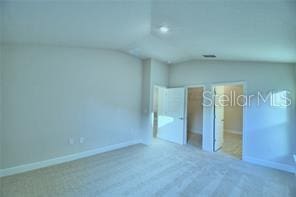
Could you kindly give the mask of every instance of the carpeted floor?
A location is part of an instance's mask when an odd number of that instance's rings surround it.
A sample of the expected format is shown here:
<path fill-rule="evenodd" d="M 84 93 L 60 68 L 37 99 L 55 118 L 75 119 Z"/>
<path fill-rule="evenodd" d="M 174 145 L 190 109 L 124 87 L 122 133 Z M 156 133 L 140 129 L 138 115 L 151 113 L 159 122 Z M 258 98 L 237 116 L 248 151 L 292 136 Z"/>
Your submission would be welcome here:
<path fill-rule="evenodd" d="M 226 132 L 224 132 L 224 142 L 222 148 L 221 147 L 220 151 L 226 154 L 232 155 L 233 156 L 239 159 L 243 158 L 242 157 L 242 135 L 234 134 Z"/>
<path fill-rule="evenodd" d="M 187 135 L 188 138 L 187 143 L 193 146 L 194 146 L 199 149 L 202 149 L 202 135 L 194 133 L 188 132 Z"/>
<path fill-rule="evenodd" d="M 230 156 L 236 157 L 237 159 L 241 159 L 242 157 L 242 137 L 241 135 L 224 132 L 224 142 L 222 148 L 217 152 L 220 152 Z M 188 144 L 189 144 L 199 149 L 202 149 L 202 135 L 194 133 L 188 132 Z"/>
<path fill-rule="evenodd" d="M 261 197 L 268 196 L 283 197 L 287 196 L 296 197 L 296 180 L 293 174 L 283 172 L 246 163 L 232 157 L 228 157 L 220 153 L 210 153 L 204 152 L 190 145 L 182 146 L 158 140 L 156 140 L 151 146 L 137 145 L 79 160 L 34 171 L 3 178 L 1 180 L 1 197 L 18 197 L 53 196 L 57 197 L 62 196 L 70 197 L 93 196 L 142 196 L 212 196 L 235 197 L 240 196 Z"/>

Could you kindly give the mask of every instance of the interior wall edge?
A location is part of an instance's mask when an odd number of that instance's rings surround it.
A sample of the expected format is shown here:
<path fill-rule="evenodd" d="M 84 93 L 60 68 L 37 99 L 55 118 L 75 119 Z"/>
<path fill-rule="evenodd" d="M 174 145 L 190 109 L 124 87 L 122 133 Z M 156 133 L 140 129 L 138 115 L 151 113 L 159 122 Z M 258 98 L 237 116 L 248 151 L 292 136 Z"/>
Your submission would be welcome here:
<path fill-rule="evenodd" d="M 73 45 L 65 44 L 47 43 L 29 43 L 23 42 L 25 43 L 9 42 L 1 41 L 1 38 L 0 40 L 0 46 L 4 47 L 2 48 L 8 47 L 12 47 L 27 48 L 25 47 L 32 48 L 38 47 L 45 48 L 52 48 L 77 49 L 81 49 L 93 51 L 94 50 L 103 51 L 107 51 L 121 53 L 139 60 L 142 61 L 144 61 L 149 58 L 143 59 L 135 55 L 133 55 L 120 48 L 117 49 L 113 48 L 103 47 L 99 47 L 87 45 Z M 156 60 L 159 61 L 161 60 Z"/>
<path fill-rule="evenodd" d="M 242 60 L 224 59 L 216 59 L 212 60 L 206 59 L 188 59 L 188 60 L 177 62 L 172 63 L 169 65 L 174 66 L 182 64 L 187 64 L 196 63 L 200 64 L 207 63 L 214 63 L 212 64 L 221 63 L 232 63 L 230 64 L 237 63 L 242 63 L 259 64 L 283 64 L 296 65 L 296 64 L 292 62 L 274 61 L 264 61 L 246 60 Z"/>
<path fill-rule="evenodd" d="M 275 169 L 282 170 L 280 171 L 285 171 L 291 173 L 296 173 L 296 167 L 291 165 L 285 164 L 278 162 L 267 160 L 256 158 L 254 157 L 244 156 L 242 160 L 253 164 L 260 165 L 265 167 L 269 167 Z"/>
<path fill-rule="evenodd" d="M 133 141 L 128 141 L 112 145 L 105 146 L 94 149 L 81 152 L 67 155 L 46 160 L 30 163 L 20 165 L 3 169 L 0 169 L 0 177 L 8 176 L 12 175 L 26 172 L 38 169 L 47 167 L 64 163 L 96 155 L 99 154 L 112 151 L 130 146 L 143 143 L 142 140 L 131 140 Z"/>
<path fill-rule="evenodd" d="M 3 126 L 2 121 L 3 111 L 2 107 L 3 109 L 3 102 L 2 95 L 3 97 L 2 90 L 3 83 L 2 78 L 3 80 L 2 73 L 2 63 L 3 65 L 2 57 L 3 59 L 2 54 L 2 46 L 0 46 L 0 169 L 2 168 L 2 157 L 3 153 L 2 155 L 3 149 Z M 0 175 L 1 175 L 1 171 L 0 170 Z"/>

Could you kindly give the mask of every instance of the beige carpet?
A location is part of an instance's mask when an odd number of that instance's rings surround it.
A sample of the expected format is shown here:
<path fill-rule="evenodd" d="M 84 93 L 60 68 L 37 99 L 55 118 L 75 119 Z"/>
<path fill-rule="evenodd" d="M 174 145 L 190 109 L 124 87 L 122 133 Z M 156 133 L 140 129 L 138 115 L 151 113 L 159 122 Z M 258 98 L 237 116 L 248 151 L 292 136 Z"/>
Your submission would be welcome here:
<path fill-rule="evenodd" d="M 56 197 L 63 196 L 69 197 L 82 196 L 166 196 L 170 197 L 175 196 L 220 196 L 235 197 L 240 196 L 261 197 L 268 196 L 283 197 L 287 196 L 296 197 L 296 180 L 294 175 L 287 173 L 246 163 L 232 157 L 228 157 L 219 153 L 206 153 L 190 145 L 182 146 L 158 140 L 156 140 L 152 146 L 138 145 L 107 153 L 55 166 L 13 176 L 7 177 L 1 179 L 1 196 L 6 197 L 19 197 L 52 196 Z"/>
<path fill-rule="evenodd" d="M 221 150 L 220 151 L 226 154 L 228 154 L 237 158 L 240 159 L 242 158 L 242 135 L 235 134 L 224 132 L 224 142 Z"/>
<path fill-rule="evenodd" d="M 197 148 L 202 149 L 202 135 L 190 132 L 187 133 L 188 139 L 187 143 L 191 145 L 196 147 Z"/>
<path fill-rule="evenodd" d="M 222 148 L 217 152 L 223 153 L 230 156 L 240 159 L 242 158 L 242 137 L 241 135 L 224 132 L 224 142 Z M 193 146 L 199 149 L 202 149 L 202 135 L 194 133 L 189 132 L 187 133 L 188 137 L 188 144 Z"/>

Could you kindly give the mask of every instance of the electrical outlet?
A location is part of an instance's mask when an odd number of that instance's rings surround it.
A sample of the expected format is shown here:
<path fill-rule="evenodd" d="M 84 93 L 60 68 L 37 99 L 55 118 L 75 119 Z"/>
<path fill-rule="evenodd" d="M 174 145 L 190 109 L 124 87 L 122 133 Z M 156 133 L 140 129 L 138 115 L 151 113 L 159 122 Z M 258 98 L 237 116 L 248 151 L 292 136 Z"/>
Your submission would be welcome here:
<path fill-rule="evenodd" d="M 81 144 L 84 143 L 85 139 L 84 137 L 80 137 L 80 142 Z"/>
<path fill-rule="evenodd" d="M 74 139 L 73 138 L 69 138 L 69 144 L 72 145 L 75 143 Z"/>

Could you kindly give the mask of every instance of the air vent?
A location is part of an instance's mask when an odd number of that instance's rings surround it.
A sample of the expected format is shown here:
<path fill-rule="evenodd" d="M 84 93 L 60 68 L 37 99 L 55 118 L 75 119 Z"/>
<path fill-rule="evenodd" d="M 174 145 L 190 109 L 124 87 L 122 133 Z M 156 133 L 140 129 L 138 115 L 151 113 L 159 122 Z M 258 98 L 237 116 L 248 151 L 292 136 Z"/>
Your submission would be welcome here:
<path fill-rule="evenodd" d="M 205 58 L 216 58 L 216 55 L 210 54 L 207 54 L 202 56 Z"/>

